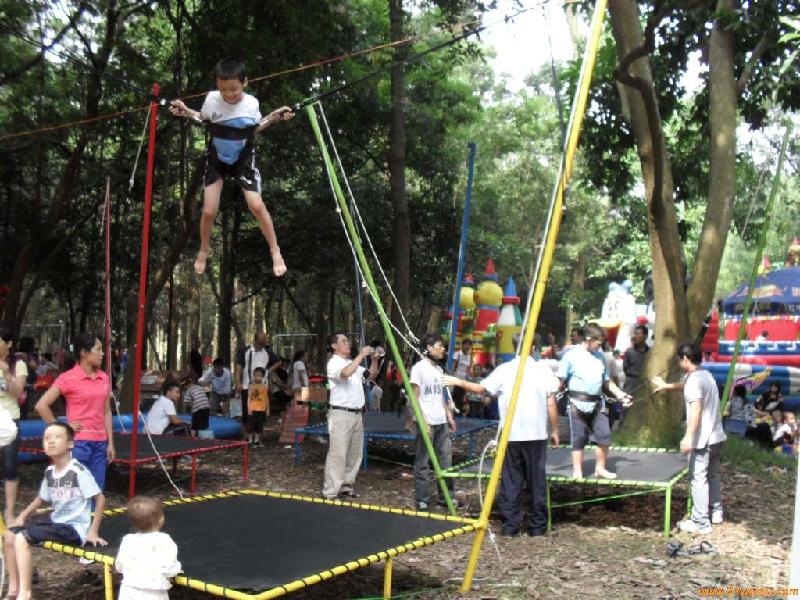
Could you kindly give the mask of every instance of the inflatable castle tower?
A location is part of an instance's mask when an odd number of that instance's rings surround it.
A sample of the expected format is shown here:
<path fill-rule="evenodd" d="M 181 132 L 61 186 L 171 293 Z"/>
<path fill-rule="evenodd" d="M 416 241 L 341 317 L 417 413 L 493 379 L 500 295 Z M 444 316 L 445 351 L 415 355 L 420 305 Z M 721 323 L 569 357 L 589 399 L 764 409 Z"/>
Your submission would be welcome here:
<path fill-rule="evenodd" d="M 496 360 L 497 364 L 512 361 L 516 354 L 516 349 L 513 342 L 513 335 L 521 332 L 522 326 L 522 319 L 519 307 L 520 301 L 513 278 L 509 277 L 506 283 L 502 300 L 502 306 L 497 324 L 497 345 Z"/>
<path fill-rule="evenodd" d="M 498 277 L 495 271 L 493 260 L 489 258 L 483 276 L 483 280 L 479 285 L 474 295 L 476 311 L 473 333 L 472 332 L 474 362 L 483 366 L 493 363 L 493 352 L 496 341 L 497 325 L 500 313 L 500 308 L 503 298 L 503 291 L 497 281 Z"/>

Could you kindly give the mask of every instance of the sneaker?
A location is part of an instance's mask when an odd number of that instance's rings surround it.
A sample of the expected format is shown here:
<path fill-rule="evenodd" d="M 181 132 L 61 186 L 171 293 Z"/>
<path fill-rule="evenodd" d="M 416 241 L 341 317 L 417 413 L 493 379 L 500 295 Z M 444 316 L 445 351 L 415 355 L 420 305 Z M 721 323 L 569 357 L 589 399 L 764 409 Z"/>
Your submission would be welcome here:
<path fill-rule="evenodd" d="M 464 503 L 459 499 L 455 497 L 451 497 L 453 504 L 454 508 L 459 509 L 464 508 Z M 443 498 L 439 498 L 436 503 L 438 506 L 442 507 L 447 508 L 447 503 Z"/>
<path fill-rule="evenodd" d="M 691 519 L 686 519 L 678 523 L 678 527 L 679 531 L 680 531 L 697 535 L 704 535 L 712 533 L 712 529 L 710 525 L 703 526 L 699 525 Z"/>
<path fill-rule="evenodd" d="M 724 522 L 723 509 L 713 510 L 711 516 L 711 523 L 714 525 L 718 525 Z"/>
<path fill-rule="evenodd" d="M 429 507 L 427 503 L 425 502 L 418 502 L 417 505 L 417 510 L 420 511 L 428 511 Z"/>

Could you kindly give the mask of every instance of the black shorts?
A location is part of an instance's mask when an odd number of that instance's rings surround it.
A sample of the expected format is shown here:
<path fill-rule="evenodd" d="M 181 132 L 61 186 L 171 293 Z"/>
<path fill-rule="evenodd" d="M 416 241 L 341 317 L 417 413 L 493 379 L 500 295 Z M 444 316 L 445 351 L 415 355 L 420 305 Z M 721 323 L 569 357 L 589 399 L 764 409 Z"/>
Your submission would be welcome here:
<path fill-rule="evenodd" d="M 263 430 L 266 418 L 266 411 L 253 411 L 248 415 L 247 420 L 247 431 L 253 433 L 261 433 Z"/>
<path fill-rule="evenodd" d="M 606 446 L 611 444 L 611 432 L 607 413 L 598 409 L 592 414 L 580 412 L 575 406 L 570 403 L 568 407 L 568 411 L 571 434 L 571 445 L 573 450 L 581 450 L 585 447 L 589 440 L 590 435 L 594 435 L 595 441 L 598 445 Z"/>
<path fill-rule="evenodd" d="M 237 162 L 231 165 L 220 161 L 218 157 L 212 141 L 209 141 L 204 178 L 204 186 L 208 186 L 223 178 L 232 177 L 243 190 L 261 193 L 261 176 L 256 164 L 256 157 L 255 148 L 252 142 L 248 142 L 244 148 Z"/>
<path fill-rule="evenodd" d="M 22 534 L 31 546 L 39 545 L 46 541 L 52 541 L 74 546 L 82 546 L 83 543 L 79 535 L 73 526 L 61 523 L 54 523 L 48 518 L 43 520 L 27 523 L 21 526 L 14 527 L 10 527 L 9 530 L 16 534 Z"/>
<path fill-rule="evenodd" d="M 191 426 L 192 431 L 205 430 L 209 428 L 209 416 L 210 412 L 209 408 L 204 408 L 192 413 Z"/>

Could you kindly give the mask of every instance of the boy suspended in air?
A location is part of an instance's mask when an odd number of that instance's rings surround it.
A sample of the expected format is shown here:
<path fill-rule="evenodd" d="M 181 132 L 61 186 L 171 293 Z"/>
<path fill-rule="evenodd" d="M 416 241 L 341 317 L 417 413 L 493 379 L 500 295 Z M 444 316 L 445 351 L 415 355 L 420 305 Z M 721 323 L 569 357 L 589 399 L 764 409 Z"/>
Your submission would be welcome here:
<path fill-rule="evenodd" d="M 253 137 L 276 122 L 291 119 L 295 113 L 287 106 L 281 107 L 262 118 L 257 98 L 244 92 L 247 82 L 244 64 L 237 59 L 222 59 L 215 67 L 217 91 L 209 92 L 200 111 L 191 110 L 180 100 L 172 101 L 170 110 L 173 115 L 208 122 L 212 141 L 209 145 L 204 182 L 204 199 L 200 227 L 200 248 L 194 266 L 197 273 L 202 274 L 205 270 L 210 247 L 211 230 L 218 211 L 224 176 L 234 176 L 241 188 L 249 209 L 255 217 L 270 249 L 274 276 L 281 277 L 287 270 L 279 248 L 271 217 L 261 197 L 261 179 L 256 163 L 255 145 Z"/>

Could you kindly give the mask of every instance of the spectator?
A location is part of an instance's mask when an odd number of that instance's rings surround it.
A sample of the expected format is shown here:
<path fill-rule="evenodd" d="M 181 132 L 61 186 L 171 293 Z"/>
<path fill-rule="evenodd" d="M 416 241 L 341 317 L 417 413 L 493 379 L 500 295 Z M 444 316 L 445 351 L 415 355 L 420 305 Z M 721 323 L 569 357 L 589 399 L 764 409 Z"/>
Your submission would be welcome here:
<path fill-rule="evenodd" d="M 232 388 L 232 376 L 230 370 L 225 367 L 224 361 L 221 357 L 217 357 L 213 362 L 211 368 L 199 379 L 198 383 L 202 386 L 211 385 L 210 402 L 211 413 L 222 416 L 227 414 Z"/>
<path fill-rule="evenodd" d="M 270 369 L 268 377 L 270 400 L 278 410 L 284 408 L 292 401 L 292 391 L 289 385 L 289 375 L 285 367 L 286 359 L 281 357 L 274 363 Z"/>
<path fill-rule="evenodd" d="M 566 352 L 582 344 L 585 339 L 585 336 L 583 328 L 576 326 L 570 330 L 570 343 L 563 348 L 557 357 L 560 360 Z M 541 346 L 541 338 L 540 334 L 536 334 L 539 338 L 539 346 Z"/>
<path fill-rule="evenodd" d="M 461 343 L 461 348 L 453 354 L 452 374 L 459 379 L 466 379 L 472 371 L 473 358 L 472 351 L 472 342 L 470 338 L 465 338 Z M 465 398 L 467 391 L 461 387 L 455 387 L 451 393 L 452 400 L 456 408 L 461 412 L 465 412 L 468 406 L 465 402 Z"/>
<path fill-rule="evenodd" d="M 247 348 L 241 356 L 237 357 L 237 363 L 234 370 L 234 379 L 236 392 L 241 394 L 242 423 L 245 427 L 248 411 L 247 395 L 250 381 L 252 381 L 252 374 L 254 369 L 259 366 L 269 371 L 272 366 L 277 363 L 277 356 L 273 353 L 269 343 L 269 337 L 267 333 L 262 331 L 257 333 L 251 346 Z"/>
<path fill-rule="evenodd" d="M 416 423 L 415 458 L 413 470 L 416 506 L 417 510 L 428 511 L 433 493 L 431 482 L 431 460 L 428 448 L 420 432 L 425 428 L 441 469 L 448 469 L 452 464 L 452 445 L 451 434 L 458 430 L 450 409 L 445 399 L 442 378 L 443 372 L 438 363 L 443 359 L 446 351 L 440 334 L 427 332 L 420 343 L 420 348 L 425 357 L 416 363 L 412 368 L 409 378 L 414 393 L 417 397 L 423 422 Z M 452 478 L 447 478 L 446 483 L 451 496 L 454 490 Z M 437 502 L 440 506 L 446 506 L 446 502 L 440 492 Z"/>
<path fill-rule="evenodd" d="M 761 395 L 755 406 L 757 416 L 764 417 L 770 417 L 775 410 L 783 412 L 784 408 L 784 398 L 781 392 L 781 385 L 779 381 L 774 381 L 769 384 L 768 390 Z"/>
<path fill-rule="evenodd" d="M 334 333 L 329 340 L 329 347 L 333 353 L 327 364 L 327 376 L 330 386 L 330 395 L 328 416 L 329 444 L 324 473 L 323 498 L 334 499 L 338 496 L 348 499 L 357 497 L 353 487 L 361 464 L 364 440 L 363 427 L 363 410 L 365 402 L 363 381 L 365 373 L 369 373 L 369 379 L 374 378 L 378 371 L 379 361 L 374 361 L 369 372 L 361 365 L 365 358 L 375 352 L 371 346 L 365 346 L 355 358 L 351 360 L 351 342 L 344 333 Z"/>
<path fill-rule="evenodd" d="M 102 371 L 103 347 L 101 340 L 94 334 L 82 333 L 74 341 L 76 364 L 71 370 L 61 373 L 50 388 L 37 402 L 36 410 L 48 424 L 56 420 L 51 407 L 62 394 L 66 401 L 67 421 L 75 432 L 75 440 L 71 455 L 89 469 L 100 489 L 104 489 L 107 465 L 115 458 L 112 423 L 110 378 Z"/>
<path fill-rule="evenodd" d="M 209 429 L 210 407 L 210 403 L 208 397 L 203 389 L 195 381 L 194 373 L 190 373 L 183 379 L 184 394 L 183 398 L 184 404 L 184 408 L 189 408 L 191 415 L 191 428 L 193 437 L 197 437 L 200 431 Z"/>
<path fill-rule="evenodd" d="M 753 405 L 748 399 L 746 395 L 746 387 L 743 385 L 735 385 L 732 397 L 726 408 L 727 415 L 730 419 L 744 422 L 746 425 L 746 437 L 749 439 L 758 440 L 755 418 L 755 410 Z"/>
<path fill-rule="evenodd" d="M 200 348 L 200 344 L 199 340 L 194 340 L 190 352 L 189 361 L 192 372 L 193 371 L 195 380 L 199 379 L 202 375 L 202 356 L 199 350 Z"/>
<path fill-rule="evenodd" d="M 760 335 L 756 337 L 754 341 L 757 343 L 766 343 L 768 340 L 769 335 L 767 330 L 763 330 Z"/>
<path fill-rule="evenodd" d="M 777 426 L 772 439 L 773 446 L 778 447 L 786 445 L 793 446 L 797 438 L 798 428 L 794 412 L 786 412 L 782 413 L 782 420 L 781 424 Z"/>
<path fill-rule="evenodd" d="M 0 408 L 7 411 L 19 428 L 20 410 L 19 397 L 23 394 L 28 374 L 27 365 L 24 360 L 11 360 L 11 350 L 14 339 L 13 334 L 9 327 L 1 326 L 0 331 Z M 4 518 L 7 525 L 15 519 L 15 509 L 18 485 L 18 450 L 20 437 L 18 434 L 11 443 L 0 450 L 0 466 L 2 464 L 5 495 L 5 507 Z"/>
<path fill-rule="evenodd" d="M 175 404 L 180 398 L 181 394 L 180 385 L 173 380 L 167 380 L 162 387 L 162 394 L 155 402 L 146 416 L 145 423 L 147 431 L 154 435 L 189 435 L 190 424 L 178 418 L 176 411 Z"/>
<path fill-rule="evenodd" d="M 484 419 L 484 408 L 485 400 L 490 402 L 490 396 L 486 393 L 477 392 L 465 387 L 461 389 L 467 389 L 466 395 L 467 403 L 467 413 L 470 418 Z M 478 364 L 472 365 L 470 376 L 465 380 L 470 383 L 480 383 L 482 376 L 482 367 Z"/>
<path fill-rule="evenodd" d="M 299 400 L 301 395 L 302 388 L 309 387 L 309 382 L 308 373 L 306 365 L 306 352 L 301 350 L 296 352 L 293 358 L 291 372 L 292 386 L 291 384 L 292 395 L 295 400 Z"/>

